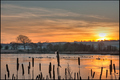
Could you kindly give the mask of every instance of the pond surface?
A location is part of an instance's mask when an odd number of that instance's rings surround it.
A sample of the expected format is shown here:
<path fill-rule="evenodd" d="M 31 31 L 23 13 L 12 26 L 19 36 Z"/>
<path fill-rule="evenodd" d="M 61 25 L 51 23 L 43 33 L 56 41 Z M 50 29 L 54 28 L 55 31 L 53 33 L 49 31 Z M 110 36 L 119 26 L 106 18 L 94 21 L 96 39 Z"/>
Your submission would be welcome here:
<path fill-rule="evenodd" d="M 92 73 L 95 72 L 94 79 L 100 79 L 101 67 L 103 67 L 103 71 L 101 79 L 106 79 L 106 70 L 108 70 L 108 75 L 107 79 L 118 79 L 119 77 L 119 55 L 104 55 L 86 54 L 60 54 L 60 63 L 61 67 L 59 67 L 59 75 L 61 78 L 62 79 L 64 78 L 65 80 L 65 68 L 69 69 L 72 78 L 74 78 L 75 73 L 77 78 L 77 72 L 78 74 L 80 69 L 80 75 L 82 79 L 88 79 L 88 75 L 90 79 L 92 79 L 91 74 L 91 70 L 92 68 Z M 18 79 L 32 79 L 32 78 L 36 79 L 36 76 L 42 72 L 44 78 L 46 79 L 47 74 L 49 78 L 49 65 L 51 61 L 52 67 L 52 77 L 53 75 L 53 65 L 55 65 L 55 76 L 56 80 L 58 78 L 57 69 L 57 61 L 56 54 L 1 54 L 1 78 L 4 79 L 5 79 L 5 73 L 6 75 L 7 80 L 8 78 L 6 67 L 6 64 L 8 64 L 9 72 L 10 70 L 10 75 L 9 79 L 12 79 L 12 75 L 14 74 L 16 78 L 17 73 L 18 74 Z M 110 60 L 112 60 L 112 64 L 115 64 L 116 72 L 115 74 L 114 72 L 114 68 L 112 69 L 112 73 L 110 76 L 110 71 L 109 67 L 110 63 Z M 30 74 L 28 74 L 28 67 L 30 61 L 31 65 Z M 18 73 L 17 70 L 17 58 L 19 58 L 19 68 Z M 22 63 L 24 66 L 24 75 L 22 75 Z M 32 67 L 32 56 L 34 59 L 34 67 Z M 80 67 L 78 64 L 78 57 L 80 57 Z M 39 69 L 39 63 L 41 63 L 41 72 Z M 100 58 L 100 60 L 99 60 L 95 58 Z M 67 73 L 68 77 L 69 79 L 69 75 Z"/>

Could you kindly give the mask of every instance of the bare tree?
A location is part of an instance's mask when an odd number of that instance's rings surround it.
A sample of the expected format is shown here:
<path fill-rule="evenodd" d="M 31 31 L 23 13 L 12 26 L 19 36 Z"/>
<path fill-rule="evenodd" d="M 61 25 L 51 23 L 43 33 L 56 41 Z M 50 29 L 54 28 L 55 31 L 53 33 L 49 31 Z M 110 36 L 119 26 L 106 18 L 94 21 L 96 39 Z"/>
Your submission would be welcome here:
<path fill-rule="evenodd" d="M 26 44 L 31 42 L 31 41 L 28 37 L 23 35 L 19 35 L 17 38 L 17 41 L 21 43 L 23 43 L 24 47 L 24 50 L 26 45 Z"/>

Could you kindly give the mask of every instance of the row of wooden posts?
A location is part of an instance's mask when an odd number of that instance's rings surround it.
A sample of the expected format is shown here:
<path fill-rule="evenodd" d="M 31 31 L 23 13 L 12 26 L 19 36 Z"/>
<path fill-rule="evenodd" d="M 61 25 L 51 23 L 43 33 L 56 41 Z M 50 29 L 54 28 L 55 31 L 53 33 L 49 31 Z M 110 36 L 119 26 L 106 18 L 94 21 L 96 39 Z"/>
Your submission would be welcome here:
<path fill-rule="evenodd" d="M 74 73 L 74 78 L 71 77 L 71 74 L 68 68 L 65 68 L 65 78 L 62 78 L 66 80 L 67 79 L 77 79 L 81 80 L 82 79 L 80 75 L 80 57 L 78 57 L 79 72 L 77 72 L 77 76 L 76 78 L 76 73 Z M 51 76 L 52 72 L 51 74 L 52 70 L 52 65 L 50 61 L 49 68 L 49 75 L 50 76 L 46 75 L 46 79 L 51 79 L 55 80 L 55 65 L 53 65 L 53 76 Z M 57 64 L 58 62 L 57 71 L 58 79 L 60 80 L 61 78 L 61 76 L 59 74 L 59 67 L 62 67 L 60 65 L 60 61 L 59 54 L 57 51 Z M 41 63 L 39 63 L 39 67 L 40 75 L 39 73 L 36 77 L 36 80 L 41 80 L 45 79 L 43 76 L 43 75 L 41 71 Z M 19 63 L 19 59 L 17 57 L 17 73 L 16 78 L 14 74 L 12 76 L 12 80 L 14 80 L 18 79 L 18 75 L 19 65 L 20 67 Z M 10 75 L 10 70 L 9 72 L 8 64 L 6 64 L 7 76 L 6 75 L 5 73 L 5 80 L 6 80 L 7 77 L 9 79 Z M 32 58 L 32 79 L 34 79 L 34 58 Z M 110 75 L 112 75 L 112 60 L 110 60 L 110 64 L 109 67 L 110 71 Z M 91 78 L 93 79 L 95 75 L 95 71 L 94 73 L 92 70 L 91 68 Z M 22 74 L 24 79 L 25 79 L 24 74 L 24 66 L 22 63 Z M 100 80 L 101 80 L 103 71 L 103 67 L 101 67 Z M 28 68 L 28 74 L 30 74 L 30 69 L 31 69 L 30 65 L 30 61 L 29 63 Z M 114 71 L 114 75 L 116 73 L 115 64 L 113 64 Z M 106 79 L 108 75 L 108 70 L 106 70 Z M 89 80 L 90 77 L 88 75 L 88 80 Z"/>

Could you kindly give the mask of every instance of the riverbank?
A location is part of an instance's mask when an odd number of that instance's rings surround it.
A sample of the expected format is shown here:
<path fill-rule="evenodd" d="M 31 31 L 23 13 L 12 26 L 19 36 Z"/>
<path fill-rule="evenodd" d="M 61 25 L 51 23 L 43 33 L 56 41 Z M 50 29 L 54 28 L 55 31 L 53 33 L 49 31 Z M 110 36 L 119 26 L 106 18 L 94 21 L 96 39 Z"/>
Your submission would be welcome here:
<path fill-rule="evenodd" d="M 45 53 L 50 54 L 54 54 L 55 52 L 54 51 L 48 52 L 40 52 L 34 51 L 20 50 L 1 50 L 1 53 L 4 54 L 10 54 L 8 53 L 12 54 L 10 53 L 17 54 L 47 54 Z M 58 52 L 61 54 L 95 54 L 108 55 L 119 55 L 119 52 Z"/>

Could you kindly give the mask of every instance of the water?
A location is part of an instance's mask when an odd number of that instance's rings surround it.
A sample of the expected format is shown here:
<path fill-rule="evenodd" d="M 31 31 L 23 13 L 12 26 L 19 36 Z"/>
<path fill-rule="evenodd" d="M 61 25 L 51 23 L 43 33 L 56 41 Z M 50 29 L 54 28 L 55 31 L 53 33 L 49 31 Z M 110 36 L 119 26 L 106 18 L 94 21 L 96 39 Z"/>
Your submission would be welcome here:
<path fill-rule="evenodd" d="M 74 78 L 74 75 L 75 71 L 77 75 L 77 71 L 78 73 L 80 68 L 80 74 L 80 75 L 82 79 L 87 79 L 89 75 L 90 79 L 91 79 L 91 68 L 93 72 L 95 72 L 94 80 L 95 79 L 100 79 L 101 67 L 103 67 L 102 79 L 106 79 L 106 70 L 108 70 L 108 75 L 107 79 L 118 79 L 119 77 L 119 55 L 99 55 L 91 54 L 93 55 L 86 54 L 82 55 L 84 54 L 60 54 L 60 63 L 61 67 L 59 69 L 59 73 L 61 77 L 61 79 L 65 78 L 65 68 L 67 68 L 69 63 L 70 72 L 72 77 Z M 34 79 L 36 79 L 36 77 L 39 73 L 40 75 L 39 67 L 39 63 L 41 63 L 41 71 L 43 74 L 43 76 L 45 79 L 47 74 L 49 77 L 49 64 L 51 61 L 52 67 L 52 69 L 54 64 L 55 66 L 55 76 L 56 80 L 58 78 L 57 71 L 57 61 L 56 54 L 1 54 L 1 79 L 5 79 L 5 73 L 7 77 L 6 65 L 7 63 L 10 73 L 10 77 L 9 79 L 12 79 L 12 74 L 14 74 L 16 78 L 17 70 L 16 66 L 17 60 L 18 57 L 20 66 L 19 64 L 18 78 L 21 79 L 32 79 L 32 71 L 33 69 L 34 75 Z M 109 64 L 110 66 L 110 60 L 112 60 L 112 63 L 115 64 L 116 69 L 116 73 L 114 73 L 114 68 L 112 71 L 112 75 L 110 75 Z M 34 66 L 32 69 L 32 63 L 31 64 L 30 74 L 28 76 L 28 68 L 29 62 L 32 62 L 32 58 L 33 56 L 34 58 Z M 25 72 L 24 77 L 22 74 L 22 65 L 20 64 L 24 64 L 24 68 Z M 80 57 L 80 67 L 78 65 L 78 57 Z M 98 56 L 100 59 L 101 60 L 97 60 Z M 8 77 L 6 78 L 8 79 Z"/>

